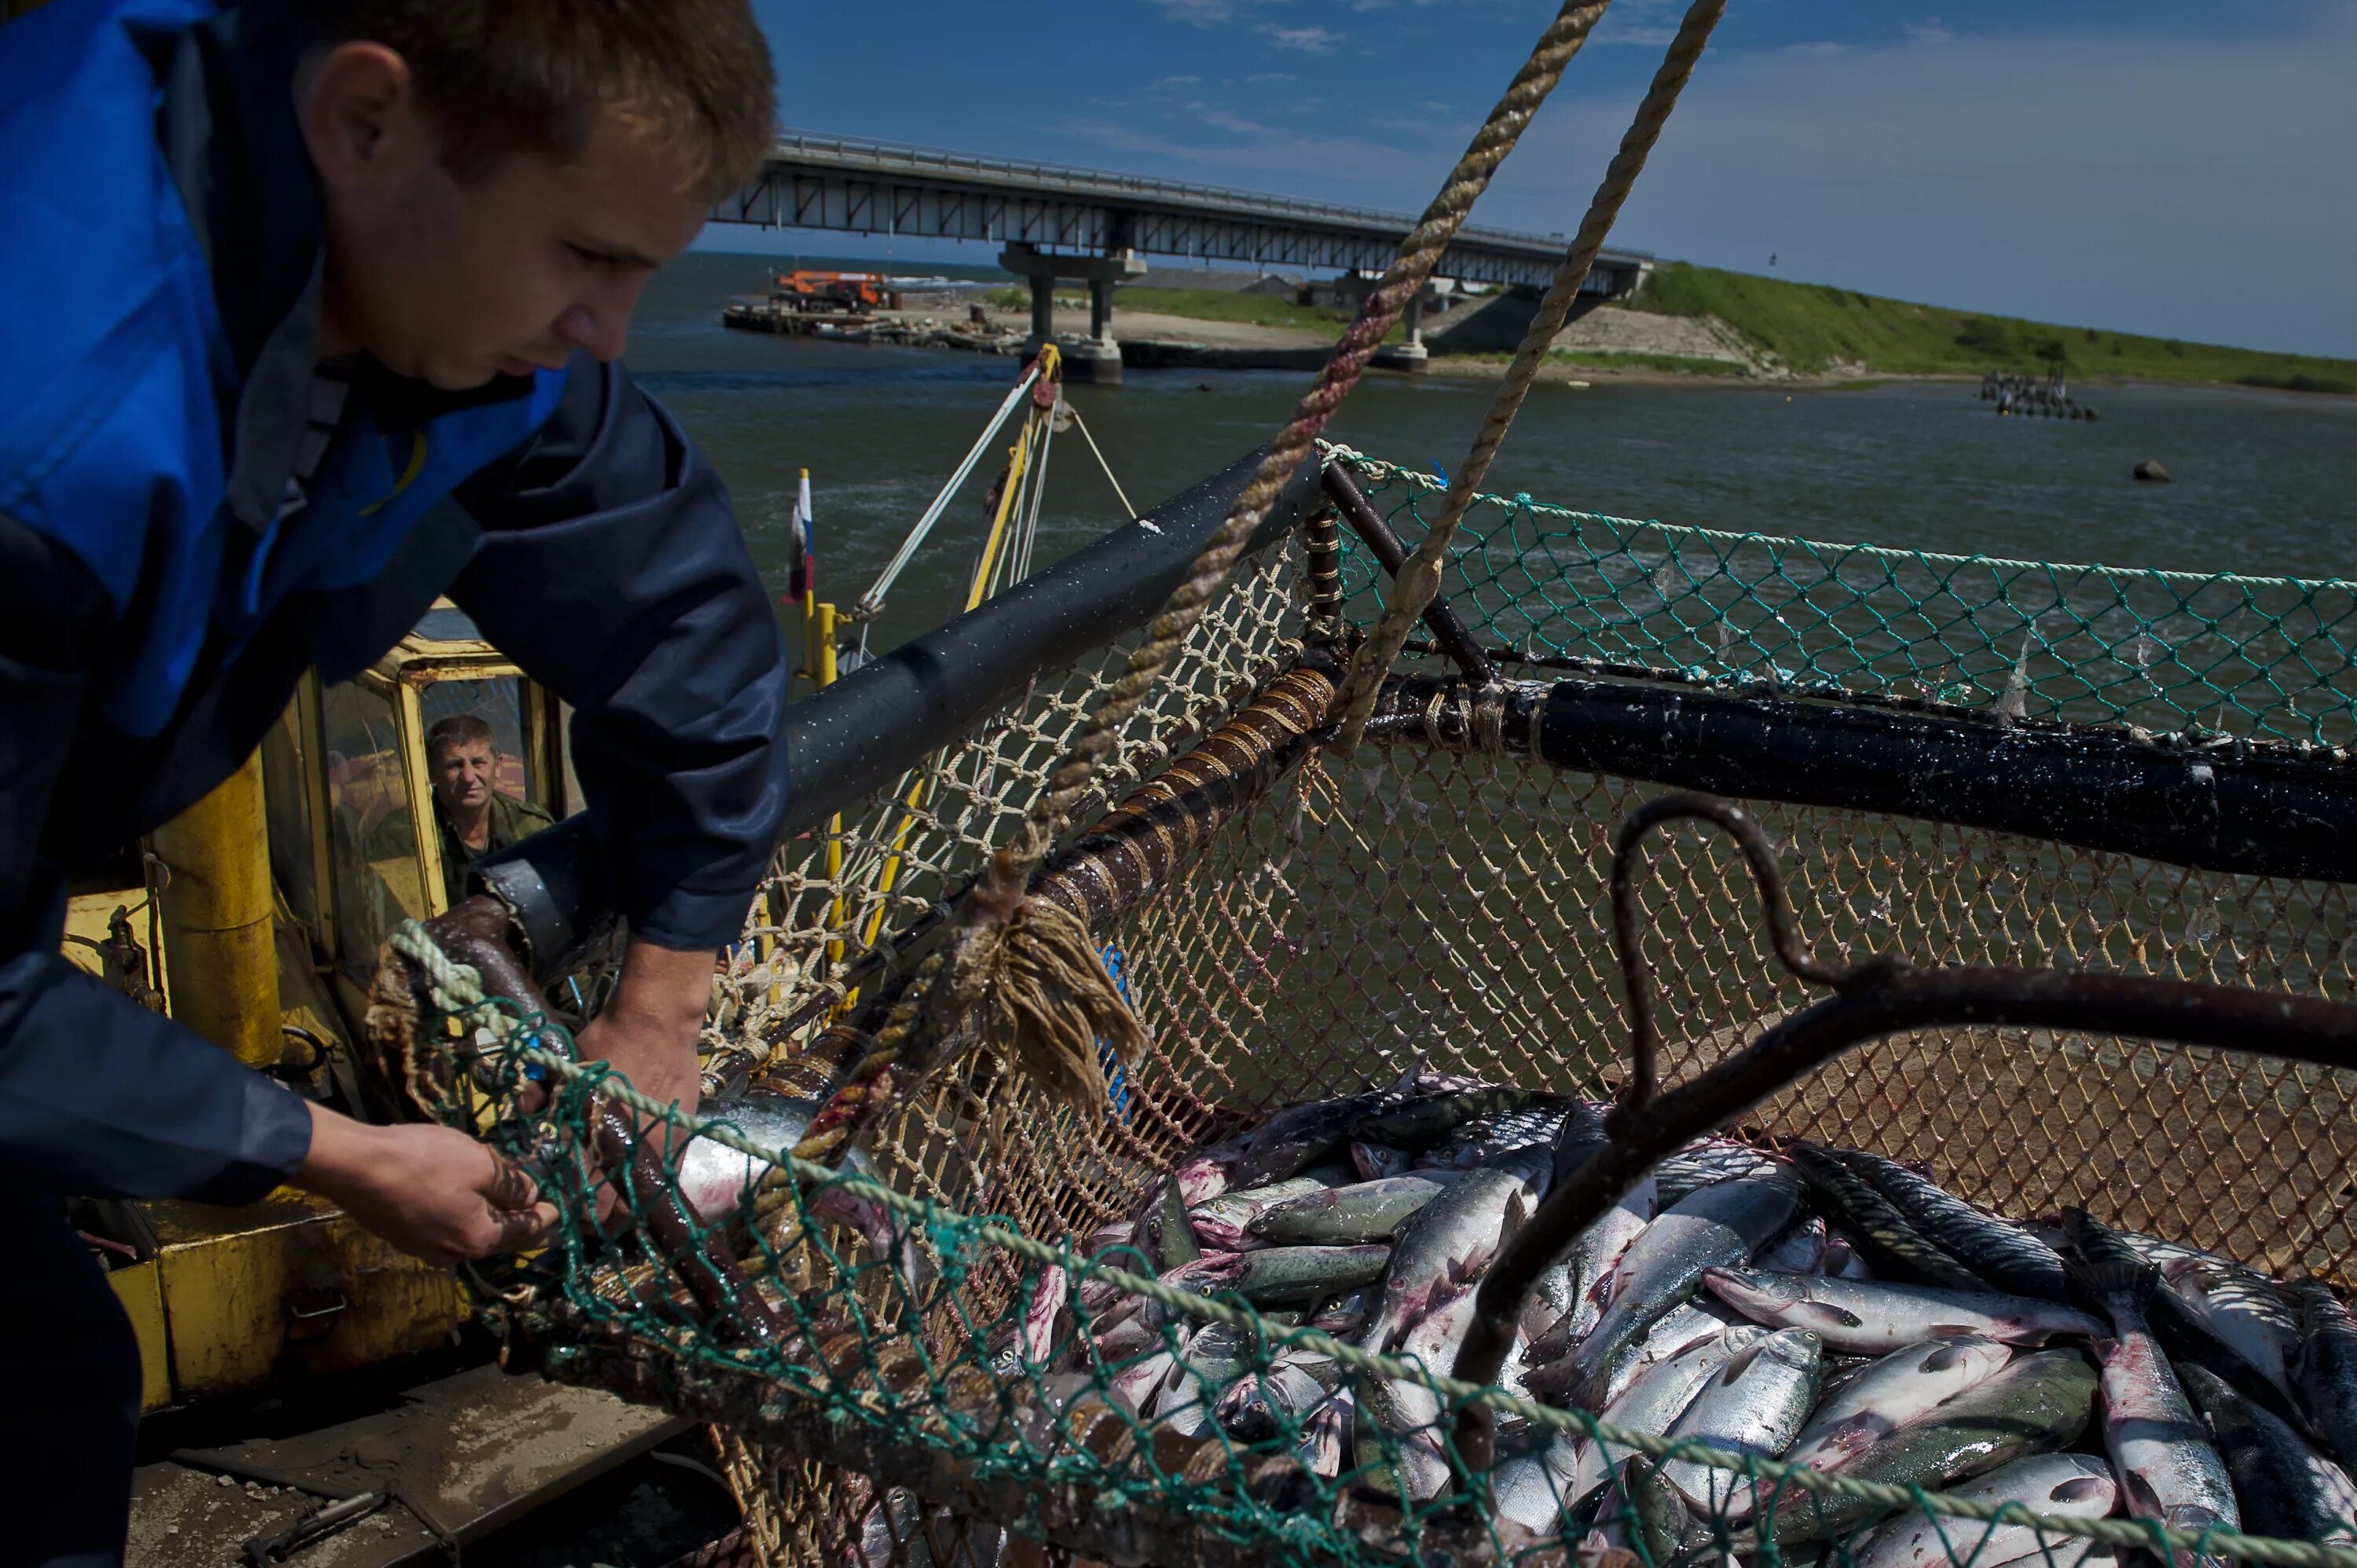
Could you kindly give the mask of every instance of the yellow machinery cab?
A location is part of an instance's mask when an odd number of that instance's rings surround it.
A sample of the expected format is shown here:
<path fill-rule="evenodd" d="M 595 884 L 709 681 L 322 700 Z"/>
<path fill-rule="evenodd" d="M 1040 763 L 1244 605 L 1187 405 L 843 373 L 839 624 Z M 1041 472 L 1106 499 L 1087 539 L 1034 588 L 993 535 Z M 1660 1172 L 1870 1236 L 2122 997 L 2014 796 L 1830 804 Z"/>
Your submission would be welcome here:
<path fill-rule="evenodd" d="M 365 1114 L 348 1052 L 382 938 L 403 918 L 436 915 L 447 908 L 444 836 L 437 827 L 425 734 L 439 718 L 470 713 L 489 723 L 500 757 L 495 788 L 559 818 L 579 806 L 565 760 L 565 714 L 554 698 L 483 639 L 462 611 L 442 602 L 389 654 L 351 681 L 324 687 L 310 676 L 241 773 L 122 859 L 113 874 L 78 884 L 69 905 L 66 952 L 75 962 L 315 1098 Z M 400 1255 L 318 1199 L 283 1187 L 254 1206 L 232 1208 L 177 1201 L 77 1203 L 77 1218 L 109 1268 L 140 1338 L 146 1411 L 262 1385 L 291 1369 L 308 1374 L 349 1369 L 449 1343 L 463 1310 L 452 1274 Z"/>

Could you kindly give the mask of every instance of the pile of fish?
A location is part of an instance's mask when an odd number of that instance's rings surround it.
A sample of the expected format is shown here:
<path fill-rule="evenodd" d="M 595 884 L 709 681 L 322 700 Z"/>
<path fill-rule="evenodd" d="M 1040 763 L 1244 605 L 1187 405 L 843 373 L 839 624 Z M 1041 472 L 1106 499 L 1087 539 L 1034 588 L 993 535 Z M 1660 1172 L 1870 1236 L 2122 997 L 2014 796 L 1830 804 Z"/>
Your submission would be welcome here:
<path fill-rule="evenodd" d="M 1586 1409 L 1618 1426 L 1872 1481 L 2065 1516 L 2121 1514 L 2175 1526 L 2357 1543 L 2357 1323 L 2324 1285 L 2280 1283 L 2228 1259 L 2106 1227 L 2077 1209 L 2039 1225 L 1993 1217 L 1900 1164 L 1860 1151 L 1796 1143 L 1778 1154 L 1711 1138 L 1673 1155 L 1558 1256 L 1524 1303 L 1501 1384 L 1534 1401 Z M 1607 1140 L 1601 1105 L 1417 1070 L 1387 1088 L 1287 1108 L 1178 1165 L 1132 1218 L 1085 1239 L 1084 1250 L 1189 1293 L 1240 1295 L 1276 1326 L 1297 1325 L 1447 1374 L 1473 1317 L 1475 1287 L 1508 1237 Z M 1157 1429 L 1255 1444 L 1344 1490 L 1424 1502 L 1457 1492 L 1442 1402 L 1420 1381 L 1367 1378 L 1318 1351 L 1195 1320 L 1095 1280 L 1071 1293 L 1053 1280 L 994 1348 L 1003 1368 L 1036 1370 L 1061 1403 L 1102 1398 Z M 1799 1491 L 1695 1462 L 1646 1456 L 1509 1418 L 1484 1487 L 1491 1516 L 1545 1538 L 1637 1550 L 1660 1563 L 1845 1542 L 1862 1568 L 1930 1568 L 1953 1547 L 1979 1568 L 2109 1568 L 2113 1549 L 2019 1525 L 1968 1526 Z"/>

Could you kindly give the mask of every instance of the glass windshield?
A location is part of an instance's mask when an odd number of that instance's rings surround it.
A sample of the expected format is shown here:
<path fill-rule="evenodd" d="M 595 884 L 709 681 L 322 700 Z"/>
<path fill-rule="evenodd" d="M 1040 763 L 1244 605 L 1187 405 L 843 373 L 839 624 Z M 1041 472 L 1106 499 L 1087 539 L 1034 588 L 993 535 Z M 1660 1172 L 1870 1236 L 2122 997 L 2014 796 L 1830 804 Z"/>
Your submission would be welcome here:
<path fill-rule="evenodd" d="M 328 688 L 322 698 L 330 830 L 337 962 L 359 983 L 368 983 L 384 937 L 403 918 L 427 916 L 414 822 L 408 807 L 394 710 L 389 699 L 350 682 Z"/>

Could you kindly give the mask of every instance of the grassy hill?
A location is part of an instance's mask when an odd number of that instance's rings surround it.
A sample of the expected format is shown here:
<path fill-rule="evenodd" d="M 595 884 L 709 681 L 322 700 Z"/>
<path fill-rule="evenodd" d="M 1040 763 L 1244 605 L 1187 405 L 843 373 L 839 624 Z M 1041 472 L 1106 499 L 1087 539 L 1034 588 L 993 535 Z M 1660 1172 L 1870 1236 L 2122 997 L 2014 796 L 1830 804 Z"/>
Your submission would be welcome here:
<path fill-rule="evenodd" d="M 1862 363 L 1869 371 L 1898 375 L 1981 372 L 1993 367 L 2039 372 L 2061 363 L 2072 376 L 2172 381 L 2211 381 L 2302 391 L 2357 393 L 2357 361 L 2258 351 L 2034 322 L 1909 303 L 1824 285 L 1803 285 L 1679 263 L 1658 267 L 1635 306 L 1665 315 L 1716 316 L 1800 372 L 1822 371 L 1836 360 Z"/>

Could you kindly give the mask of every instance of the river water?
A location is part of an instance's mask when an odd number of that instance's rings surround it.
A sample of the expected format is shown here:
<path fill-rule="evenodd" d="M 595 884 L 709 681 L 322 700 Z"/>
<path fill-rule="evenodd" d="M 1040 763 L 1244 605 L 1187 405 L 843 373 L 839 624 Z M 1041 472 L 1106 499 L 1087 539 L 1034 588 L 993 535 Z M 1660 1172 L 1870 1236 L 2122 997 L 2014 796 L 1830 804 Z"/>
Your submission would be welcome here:
<path fill-rule="evenodd" d="M 2357 575 L 2357 400 L 2195 388 L 2083 387 L 2100 423 L 1997 418 L 1968 385 L 1948 383 L 1790 392 L 1762 388 L 1541 385 L 1533 392 L 1485 489 L 1623 516 L 1849 542 L 2183 570 L 2309 576 Z M 726 478 L 763 572 L 784 586 L 796 468 L 813 471 L 822 596 L 847 605 L 867 586 L 1014 381 L 1016 359 L 784 338 L 724 330 L 717 317 L 728 295 L 758 289 L 776 260 L 698 252 L 684 258 L 650 287 L 630 344 L 630 364 L 677 414 Z M 1301 372 L 1132 371 L 1125 386 L 1069 392 L 1133 501 L 1149 507 L 1267 439 L 1308 381 Z M 1358 388 L 1329 435 L 1401 464 L 1454 468 L 1480 420 L 1495 382 L 1376 375 Z M 895 593 L 874 642 L 886 648 L 952 612 L 977 540 L 995 458 L 982 466 Z M 1112 492 L 1079 439 L 1057 440 L 1037 558 L 1043 564 L 1124 520 Z M 2173 484 L 2136 484 L 2129 470 L 2147 457 L 2166 465 Z"/>

